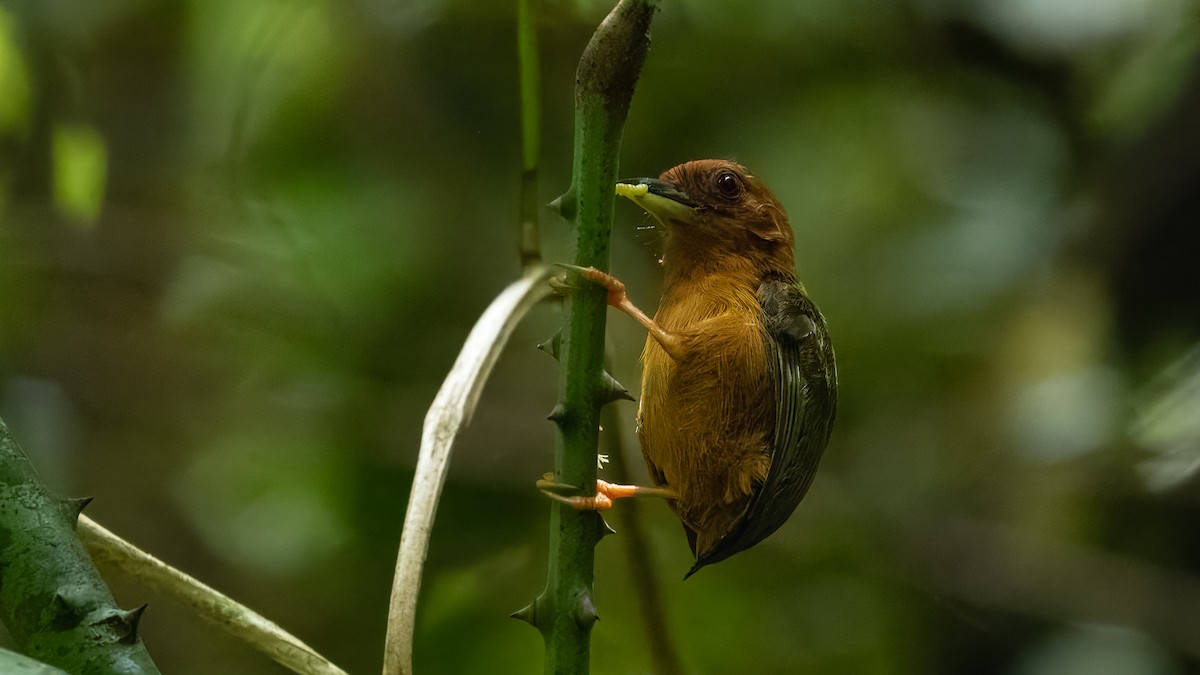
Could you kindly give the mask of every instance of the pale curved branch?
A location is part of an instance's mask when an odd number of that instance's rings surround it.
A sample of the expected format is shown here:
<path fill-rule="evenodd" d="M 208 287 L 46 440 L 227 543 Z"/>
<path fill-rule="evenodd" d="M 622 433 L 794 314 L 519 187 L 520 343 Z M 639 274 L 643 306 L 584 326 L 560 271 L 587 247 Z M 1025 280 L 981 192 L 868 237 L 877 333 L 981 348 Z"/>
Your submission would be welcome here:
<path fill-rule="evenodd" d="M 456 361 L 437 394 L 425 418 L 419 455 L 403 528 L 390 600 L 383 671 L 386 675 L 411 674 L 416 603 L 438 500 L 444 483 L 453 442 L 458 432 L 470 419 L 481 391 L 499 355 L 516 325 L 532 307 L 549 294 L 546 267 L 537 264 L 521 278 L 507 287 L 491 304 L 473 327 Z"/>
<path fill-rule="evenodd" d="M 119 570 L 152 590 L 174 598 L 193 609 L 197 615 L 294 672 L 304 675 L 347 675 L 344 671 L 323 657 L 310 647 L 262 616 L 192 577 L 168 565 L 117 536 L 82 514 L 78 521 L 77 534 L 98 566 Z"/>

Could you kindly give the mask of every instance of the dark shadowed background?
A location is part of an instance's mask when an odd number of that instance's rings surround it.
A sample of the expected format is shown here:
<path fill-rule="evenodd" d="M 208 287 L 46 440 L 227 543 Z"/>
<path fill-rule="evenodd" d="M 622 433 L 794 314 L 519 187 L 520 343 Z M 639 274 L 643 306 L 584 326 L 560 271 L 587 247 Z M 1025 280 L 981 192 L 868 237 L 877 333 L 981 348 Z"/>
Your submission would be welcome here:
<path fill-rule="evenodd" d="M 1007 3 L 665 0 L 626 129 L 621 175 L 653 175 L 688 158 L 725 157 L 742 161 L 773 187 L 792 216 L 800 275 L 828 318 L 838 355 L 842 397 L 838 425 L 812 492 L 786 526 L 764 544 L 680 582 L 691 562 L 682 530 L 662 503 L 621 504 L 644 517 L 672 631 L 689 673 L 1168 675 L 1200 672 L 1200 11 L 1186 0 L 1018 0 Z M 520 161 L 514 3 L 458 0 L 10 0 L 0 3 L 0 413 L 56 491 L 96 497 L 88 513 L 110 529 L 272 617 L 354 674 L 378 671 L 392 569 L 424 412 L 478 313 L 519 272 L 516 231 Z M 419 614 L 416 661 L 419 673 L 539 673 L 541 636 L 507 615 L 531 600 L 544 583 L 548 509 L 532 482 L 552 465 L 556 364 L 533 348 L 559 325 L 558 310 L 544 306 L 518 330 L 456 451 L 433 539 Z M 544 97 L 542 202 L 563 191 L 569 179 L 574 63 L 608 1 L 540 2 Z M 202 624 L 171 601 L 112 577 L 123 606 L 151 603 L 142 625 L 148 649 L 167 673 L 279 673 L 281 669 Z M 594 673 L 651 673 L 651 662 L 619 533 L 598 546 Z M 638 208 L 618 203 L 611 266 L 648 310 L 657 302 L 656 234 Z M 623 316 L 609 313 L 615 375 L 636 393 L 642 330 Z M 567 225 L 547 213 L 542 230 L 548 260 L 569 256 Z M 617 403 L 623 424 L 604 431 L 632 436 L 633 403 Z"/>

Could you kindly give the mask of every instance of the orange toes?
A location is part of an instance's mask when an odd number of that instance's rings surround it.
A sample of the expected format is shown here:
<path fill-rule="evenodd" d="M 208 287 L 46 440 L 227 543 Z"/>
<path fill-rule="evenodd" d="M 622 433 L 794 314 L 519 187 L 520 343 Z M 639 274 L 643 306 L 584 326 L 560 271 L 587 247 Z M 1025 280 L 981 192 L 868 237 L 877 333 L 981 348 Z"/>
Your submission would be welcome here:
<path fill-rule="evenodd" d="M 554 482 L 552 474 L 546 474 L 537 484 L 538 489 L 548 497 L 578 510 L 606 510 L 612 508 L 616 499 L 639 496 L 648 496 L 678 499 L 677 495 L 673 490 L 663 487 L 645 487 L 612 483 L 597 479 L 596 492 L 593 496 L 567 495 L 561 494 L 561 491 L 575 491 L 579 489 L 566 484 Z"/>

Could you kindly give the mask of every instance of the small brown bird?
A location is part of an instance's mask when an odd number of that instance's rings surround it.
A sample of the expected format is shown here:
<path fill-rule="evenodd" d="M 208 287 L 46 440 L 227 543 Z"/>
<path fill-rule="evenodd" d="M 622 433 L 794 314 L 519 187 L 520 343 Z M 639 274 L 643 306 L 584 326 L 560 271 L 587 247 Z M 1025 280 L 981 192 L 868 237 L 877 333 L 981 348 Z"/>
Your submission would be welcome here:
<path fill-rule="evenodd" d="M 663 495 L 682 522 L 697 563 L 688 574 L 757 544 L 784 524 L 809 488 L 833 426 L 836 410 L 836 367 L 825 320 L 796 277 L 793 259 L 793 234 L 785 211 L 770 189 L 739 164 L 720 160 L 698 160 L 676 166 L 655 179 L 646 178 L 618 183 L 617 192 L 636 202 L 659 221 L 665 229 L 663 260 L 665 284 L 658 310 L 652 320 L 628 300 L 622 282 L 593 268 L 575 270 L 609 289 L 608 303 L 634 317 L 650 331 L 642 355 L 643 373 L 637 428 L 649 473 L 658 488 L 613 485 L 600 481 L 596 498 L 569 498 L 580 508 L 606 508 L 614 497 L 648 494 Z"/>

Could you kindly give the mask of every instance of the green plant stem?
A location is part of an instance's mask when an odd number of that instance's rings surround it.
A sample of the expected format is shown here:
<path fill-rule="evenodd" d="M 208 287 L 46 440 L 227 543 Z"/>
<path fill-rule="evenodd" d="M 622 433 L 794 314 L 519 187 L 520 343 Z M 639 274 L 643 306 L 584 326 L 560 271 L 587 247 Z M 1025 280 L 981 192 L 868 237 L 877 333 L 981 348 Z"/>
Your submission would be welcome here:
<path fill-rule="evenodd" d="M 522 173 L 520 190 L 519 239 L 519 251 L 523 269 L 527 269 L 541 262 L 539 234 L 539 207 L 537 195 L 538 170 L 540 151 L 540 134 L 541 100 L 535 0 L 517 0 L 517 26 L 522 148 Z"/>
<path fill-rule="evenodd" d="M 571 188 L 558 202 L 563 215 L 575 221 L 575 264 L 607 269 L 616 177 L 622 128 L 649 44 L 649 26 L 657 4 L 649 0 L 622 0 L 598 27 L 584 51 L 577 70 L 574 160 Z M 586 284 L 570 295 L 561 347 L 560 401 L 552 416 L 560 428 L 555 453 L 555 480 L 578 487 L 582 494 L 594 494 L 600 406 L 611 399 L 603 368 L 606 301 L 603 289 Z M 595 511 L 577 511 L 556 503 L 551 510 L 549 566 L 546 588 L 525 617 L 543 633 L 546 648 L 545 673 L 582 674 L 589 671 L 591 629 L 597 617 L 592 595 L 594 547 L 607 528 Z"/>
<path fill-rule="evenodd" d="M 0 673 L 10 673 L 22 675 L 69 675 L 67 672 L 21 654 L 4 649 L 0 649 Z"/>
<path fill-rule="evenodd" d="M 83 675 L 107 673 L 136 674 L 159 672 L 138 636 L 137 625 L 143 608 L 121 611 L 74 532 L 77 516 L 87 501 L 61 499 L 49 495 L 21 447 L 0 420 L 0 615 L 18 649 L 29 656 L 72 673 Z"/>

